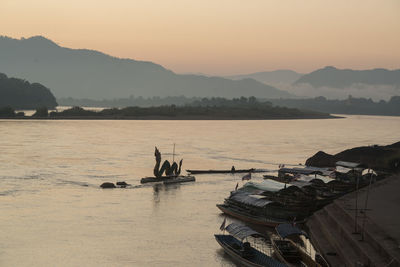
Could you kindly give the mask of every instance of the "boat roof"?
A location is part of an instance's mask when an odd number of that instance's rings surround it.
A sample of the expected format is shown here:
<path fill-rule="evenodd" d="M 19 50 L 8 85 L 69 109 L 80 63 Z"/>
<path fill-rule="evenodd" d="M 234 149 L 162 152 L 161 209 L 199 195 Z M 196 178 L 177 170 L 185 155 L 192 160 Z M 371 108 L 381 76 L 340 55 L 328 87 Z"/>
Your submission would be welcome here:
<path fill-rule="evenodd" d="M 355 171 L 359 171 L 360 172 L 364 169 L 362 168 L 354 168 L 344 167 L 339 165 L 339 166 L 336 167 L 336 172 L 339 173 L 347 173 Z"/>
<path fill-rule="evenodd" d="M 231 223 L 224 229 L 226 230 L 232 235 L 242 240 L 247 237 L 249 236 L 258 237 L 262 237 L 263 235 L 255 231 L 249 227 L 244 225 L 241 225 L 237 223 Z"/>
<path fill-rule="evenodd" d="M 314 174 L 323 174 L 323 172 L 324 171 L 313 168 L 280 168 L 279 171 L 280 172 L 292 174 L 303 174 L 307 175 Z"/>
<path fill-rule="evenodd" d="M 244 204 L 253 206 L 258 207 L 263 207 L 273 202 L 263 198 L 255 197 L 246 193 L 239 192 L 235 192 L 229 197 L 232 199 L 236 201 Z"/>
<path fill-rule="evenodd" d="M 254 182 L 250 181 L 243 185 L 243 189 L 250 191 L 258 190 L 274 192 L 278 191 L 284 188 L 285 186 L 285 184 L 277 181 L 271 180 L 264 180 L 260 182 Z"/>
<path fill-rule="evenodd" d="M 337 163 L 336 161 L 336 166 L 340 166 L 348 168 L 356 168 L 361 166 L 363 164 L 359 163 L 352 162 L 342 161 L 338 161 Z"/>
<path fill-rule="evenodd" d="M 280 237 L 285 238 L 288 236 L 293 235 L 303 235 L 308 238 L 308 235 L 303 231 L 301 229 L 290 223 L 283 223 L 285 224 L 280 224 L 276 227 L 276 231 Z"/>

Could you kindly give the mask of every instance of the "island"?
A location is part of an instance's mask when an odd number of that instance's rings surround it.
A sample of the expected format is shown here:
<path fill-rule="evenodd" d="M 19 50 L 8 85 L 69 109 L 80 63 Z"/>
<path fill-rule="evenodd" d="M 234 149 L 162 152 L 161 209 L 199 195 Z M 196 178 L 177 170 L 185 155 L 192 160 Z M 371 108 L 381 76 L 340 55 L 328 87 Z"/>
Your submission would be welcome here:
<path fill-rule="evenodd" d="M 37 109 L 35 114 L 31 117 L 21 116 L 18 118 L 27 119 L 121 119 L 144 120 L 263 120 L 286 119 L 317 119 L 340 118 L 326 113 L 275 106 L 268 102 L 259 101 L 254 97 L 247 98 L 242 96 L 241 98 L 227 99 L 203 99 L 184 106 L 168 105 L 149 107 L 137 107 L 137 106 L 121 108 L 108 108 L 98 111 L 89 110 L 81 107 L 74 107 L 61 111 L 55 111 L 49 112 L 44 108 Z"/>

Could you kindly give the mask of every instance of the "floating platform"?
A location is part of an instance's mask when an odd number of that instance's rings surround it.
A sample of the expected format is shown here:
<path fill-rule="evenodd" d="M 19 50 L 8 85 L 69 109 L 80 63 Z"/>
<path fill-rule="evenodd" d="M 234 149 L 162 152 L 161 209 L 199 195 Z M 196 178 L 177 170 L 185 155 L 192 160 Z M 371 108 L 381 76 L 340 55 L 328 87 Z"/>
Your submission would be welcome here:
<path fill-rule="evenodd" d="M 216 174 L 221 173 L 219 174 L 229 173 L 233 173 L 231 174 L 238 173 L 256 173 L 265 172 L 269 172 L 269 170 L 265 169 L 256 169 L 253 168 L 249 169 L 238 169 L 233 171 L 231 170 L 186 170 L 188 173 L 193 174 Z"/>
<path fill-rule="evenodd" d="M 195 181 L 195 177 L 193 176 L 182 176 L 178 177 L 175 178 L 171 179 L 169 179 L 162 182 L 165 184 L 173 184 L 178 183 L 191 182 Z"/>
<path fill-rule="evenodd" d="M 186 182 L 195 181 L 195 177 L 190 175 L 188 176 L 164 176 L 159 178 L 155 177 L 145 177 L 140 180 L 141 183 L 161 182 L 165 183 L 163 184 L 179 183 Z"/>

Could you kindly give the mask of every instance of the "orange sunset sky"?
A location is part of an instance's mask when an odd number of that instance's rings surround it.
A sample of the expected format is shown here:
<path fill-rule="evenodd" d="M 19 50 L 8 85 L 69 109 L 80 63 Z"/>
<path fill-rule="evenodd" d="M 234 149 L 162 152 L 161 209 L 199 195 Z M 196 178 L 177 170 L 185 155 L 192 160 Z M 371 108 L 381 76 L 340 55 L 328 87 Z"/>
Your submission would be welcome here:
<path fill-rule="evenodd" d="M 18 38 L 42 35 L 65 47 L 95 49 L 114 56 L 155 62 L 178 73 L 202 73 L 218 75 L 236 74 L 279 69 L 291 69 L 301 72 L 308 72 L 327 65 L 331 65 L 341 68 L 366 69 L 380 67 L 392 69 L 400 67 L 400 0 L 269 0 L 204 0 L 200 1 L 186 0 L 48 0 L 0 0 L 0 35 Z"/>

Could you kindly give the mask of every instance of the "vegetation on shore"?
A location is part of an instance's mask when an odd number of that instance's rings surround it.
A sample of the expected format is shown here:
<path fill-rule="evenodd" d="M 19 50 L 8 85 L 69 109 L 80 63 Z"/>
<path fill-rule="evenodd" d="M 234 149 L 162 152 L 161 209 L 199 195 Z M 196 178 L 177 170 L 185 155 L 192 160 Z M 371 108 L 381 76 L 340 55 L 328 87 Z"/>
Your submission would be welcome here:
<path fill-rule="evenodd" d="M 350 96 L 345 100 L 329 100 L 324 97 L 320 97 L 307 99 L 276 99 L 270 100 L 274 105 L 285 106 L 290 108 L 307 109 L 323 112 L 337 114 L 369 115 L 381 115 L 400 116 L 400 96 L 394 96 L 388 101 L 383 100 L 376 102 L 370 99 L 360 98 L 355 98 Z"/>
<path fill-rule="evenodd" d="M 400 96 L 394 96 L 388 101 L 383 100 L 376 102 L 370 99 L 362 98 L 356 98 L 349 95 L 348 99 L 342 100 L 332 100 L 322 97 L 299 99 L 292 99 L 284 98 L 263 100 L 269 102 L 276 106 L 300 109 L 301 110 L 311 110 L 324 113 L 337 114 L 372 115 L 381 115 L 400 116 Z M 139 97 L 132 97 L 109 100 L 98 100 L 82 99 L 64 98 L 57 100 L 61 105 L 68 106 L 104 107 L 119 107 L 119 108 L 131 106 L 145 107 L 174 105 L 179 106 L 193 106 L 201 105 L 220 106 L 226 105 L 230 106 L 235 105 L 241 102 L 240 98 L 236 98 L 231 101 L 225 98 L 189 98 L 184 96 L 164 97 L 166 98 L 156 97 L 147 98 Z M 257 101 L 264 102 L 258 98 Z M 253 99 L 251 96 L 249 99 Z"/>
<path fill-rule="evenodd" d="M 38 83 L 30 83 L 22 79 L 15 78 L 11 78 L 7 77 L 7 75 L 0 73 L 0 107 L 10 107 L 16 109 L 33 109 L 44 106 L 51 109 L 56 107 L 58 105 L 54 96 L 49 89 L 42 85 Z"/>
<path fill-rule="evenodd" d="M 203 119 L 207 120 L 220 119 L 262 119 L 302 119 L 325 118 L 334 118 L 328 114 L 283 107 L 275 107 L 269 102 L 260 102 L 254 97 L 247 98 L 243 97 L 230 100 L 221 98 L 202 99 L 185 106 L 168 105 L 153 107 L 139 107 L 113 108 L 96 111 L 87 110 L 80 107 L 75 107 L 59 112 L 52 111 L 48 114 L 47 110 L 38 109 L 33 116 L 34 118 L 75 119 Z"/>

